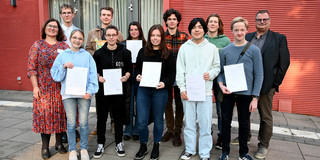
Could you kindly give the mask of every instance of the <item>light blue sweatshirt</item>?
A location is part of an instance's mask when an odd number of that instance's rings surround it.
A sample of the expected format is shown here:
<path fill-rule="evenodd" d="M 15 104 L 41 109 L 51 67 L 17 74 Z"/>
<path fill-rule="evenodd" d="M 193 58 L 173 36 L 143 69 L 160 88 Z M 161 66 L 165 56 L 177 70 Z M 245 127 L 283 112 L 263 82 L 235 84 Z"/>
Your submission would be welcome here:
<path fill-rule="evenodd" d="M 186 91 L 186 77 L 189 75 L 202 75 L 206 72 L 210 73 L 209 74 L 209 81 L 205 81 L 205 94 L 208 96 L 212 95 L 212 89 L 213 79 L 217 77 L 220 71 L 220 61 L 219 54 L 218 50 L 215 45 L 211 44 L 208 40 L 204 39 L 201 43 L 197 44 L 190 40 L 184 43 L 180 48 L 178 54 L 176 66 L 176 80 L 177 84 L 180 89 L 180 92 Z"/>
<path fill-rule="evenodd" d="M 74 52 L 68 48 L 56 57 L 56 58 L 51 69 L 51 75 L 54 81 L 59 82 L 61 82 L 61 91 L 62 99 L 73 98 L 83 98 L 82 96 L 66 95 L 65 92 L 66 87 L 66 83 L 65 76 L 66 78 L 67 69 L 64 69 L 63 66 L 66 62 L 71 62 L 74 66 L 75 67 L 83 67 L 88 68 L 88 72 L 86 89 L 86 93 L 88 93 L 91 95 L 97 93 L 99 87 L 98 86 L 97 71 L 95 62 L 90 53 L 85 50 L 81 48 L 78 52 Z"/>

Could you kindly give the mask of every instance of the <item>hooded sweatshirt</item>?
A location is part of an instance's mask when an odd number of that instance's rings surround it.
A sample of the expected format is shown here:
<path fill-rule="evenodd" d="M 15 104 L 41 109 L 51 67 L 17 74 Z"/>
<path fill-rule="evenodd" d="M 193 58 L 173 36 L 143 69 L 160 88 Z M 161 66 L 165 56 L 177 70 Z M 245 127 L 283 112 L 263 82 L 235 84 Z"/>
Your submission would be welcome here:
<path fill-rule="evenodd" d="M 74 66 L 75 67 L 81 67 L 88 68 L 87 82 L 86 89 L 86 93 L 88 93 L 91 95 L 97 93 L 98 89 L 97 71 L 95 62 L 90 53 L 85 50 L 81 48 L 78 52 L 74 52 L 69 48 L 65 50 L 60 54 L 59 54 L 55 60 L 51 69 L 51 75 L 54 81 L 59 82 L 61 82 L 61 91 L 62 99 L 73 98 L 83 98 L 82 96 L 78 96 L 68 95 L 65 94 L 66 84 L 66 79 L 67 70 L 62 66 L 67 62 L 71 62 Z"/>
<path fill-rule="evenodd" d="M 212 90 L 213 79 L 217 77 L 220 71 L 220 60 L 218 50 L 216 46 L 212 44 L 206 39 L 198 44 L 194 43 L 192 39 L 189 40 L 181 46 L 178 55 L 176 67 L 177 69 L 176 76 L 176 80 L 177 84 L 180 89 L 180 93 L 186 91 L 186 77 L 189 75 L 202 75 L 206 72 L 208 72 L 210 76 L 209 81 L 205 81 L 205 87 L 206 95 L 208 96 L 212 95 Z"/>
<path fill-rule="evenodd" d="M 117 48 L 114 50 L 109 50 L 107 47 L 108 43 L 105 43 L 102 48 L 101 48 L 94 52 L 94 53 L 93 57 L 96 63 L 97 67 L 97 71 L 101 77 L 102 75 L 103 77 L 102 71 L 103 73 L 103 69 L 122 69 L 122 76 L 124 76 L 126 72 L 129 72 L 131 76 L 132 74 L 132 69 L 131 52 L 125 48 L 125 46 L 119 43 L 117 43 Z M 100 87 L 98 94 L 103 94 L 103 83 L 99 83 L 99 87 Z"/>

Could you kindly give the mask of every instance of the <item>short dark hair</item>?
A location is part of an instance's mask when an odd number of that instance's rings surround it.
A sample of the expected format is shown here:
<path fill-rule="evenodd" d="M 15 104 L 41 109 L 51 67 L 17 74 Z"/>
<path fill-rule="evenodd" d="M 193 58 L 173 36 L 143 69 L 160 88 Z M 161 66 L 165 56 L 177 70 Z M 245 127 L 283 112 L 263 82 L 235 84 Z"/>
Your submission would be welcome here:
<path fill-rule="evenodd" d="M 62 14 L 62 9 L 67 8 L 71 9 L 71 12 L 74 13 L 74 10 L 72 5 L 68 4 L 62 4 L 60 8 L 60 14 Z"/>
<path fill-rule="evenodd" d="M 127 40 L 132 40 L 132 36 L 130 34 L 130 26 L 137 26 L 137 27 L 139 31 L 139 40 L 143 40 L 142 41 L 144 47 L 146 45 L 146 41 L 144 37 L 143 31 L 140 23 L 136 21 L 134 21 L 130 23 L 128 29 L 128 33 Z"/>
<path fill-rule="evenodd" d="M 167 22 L 168 17 L 169 17 L 173 14 L 177 17 L 177 21 L 178 21 L 177 27 L 178 27 L 182 18 L 181 19 L 181 15 L 179 11 L 175 9 L 171 8 L 167 10 L 166 11 L 163 15 L 163 19 L 165 22 L 166 26 L 168 26 L 166 22 Z"/>
<path fill-rule="evenodd" d="M 157 25 L 154 25 L 149 29 L 147 41 L 146 48 L 144 51 L 144 54 L 147 56 L 154 56 L 153 50 L 153 46 L 151 42 L 151 35 L 154 30 L 159 30 L 161 35 L 160 49 L 161 51 L 161 59 L 167 59 L 169 55 L 169 49 L 167 47 L 166 43 L 166 39 L 165 34 L 163 28 L 160 24 L 155 24 Z"/>
<path fill-rule="evenodd" d="M 218 35 L 223 35 L 224 34 L 223 23 L 219 15 L 218 14 L 214 14 L 214 13 L 210 15 L 209 15 L 206 21 L 207 26 L 211 17 L 217 17 L 218 19 L 219 26 L 218 31 Z"/>
<path fill-rule="evenodd" d="M 191 35 L 191 31 L 193 28 L 197 23 L 198 21 L 200 23 L 203 28 L 205 34 L 206 32 L 207 34 L 207 29 L 208 31 L 206 23 L 203 18 L 195 18 L 191 20 L 189 24 L 188 29 L 188 30 Z"/>
<path fill-rule="evenodd" d="M 256 16 L 259 14 L 267 13 L 270 17 L 270 15 L 268 10 L 259 10 L 256 14 Z"/>
<path fill-rule="evenodd" d="M 110 26 L 107 26 L 105 30 L 105 35 L 107 32 L 107 30 L 112 29 L 116 30 L 117 36 L 119 33 L 119 31 L 117 27 L 113 25 L 108 25 Z"/>
<path fill-rule="evenodd" d="M 43 40 L 44 38 L 45 40 L 46 36 L 45 30 L 48 24 L 48 23 L 53 22 L 53 21 L 57 23 L 58 29 L 58 33 L 56 37 L 57 41 L 63 41 L 65 36 L 60 24 L 59 21 L 53 18 L 51 18 L 47 20 L 42 27 L 41 32 L 41 36 Z"/>
<path fill-rule="evenodd" d="M 111 13 L 113 18 L 114 11 L 112 7 L 107 6 L 105 7 L 100 8 L 100 17 L 101 15 L 101 11 L 104 10 L 109 10 Z"/>

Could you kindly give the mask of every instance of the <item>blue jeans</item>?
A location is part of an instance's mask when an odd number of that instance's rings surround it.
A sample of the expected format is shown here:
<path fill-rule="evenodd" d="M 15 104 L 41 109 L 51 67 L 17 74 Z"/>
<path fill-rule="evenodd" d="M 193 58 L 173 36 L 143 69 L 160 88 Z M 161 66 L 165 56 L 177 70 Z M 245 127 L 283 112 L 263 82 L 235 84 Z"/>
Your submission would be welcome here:
<path fill-rule="evenodd" d="M 76 98 L 67 98 L 69 99 L 64 99 L 63 102 L 67 117 L 67 132 L 69 147 L 69 151 L 77 150 L 76 147 L 76 137 L 75 130 L 77 126 L 77 108 L 78 110 L 78 114 L 80 129 L 80 149 L 87 149 L 88 147 L 89 126 L 88 121 L 89 111 L 91 100 L 92 99 Z"/>
<path fill-rule="evenodd" d="M 154 124 L 153 134 L 154 140 L 154 142 L 159 143 L 161 140 L 162 135 L 163 131 L 163 123 L 164 119 L 163 117 L 166 104 L 168 97 L 168 90 L 166 89 L 159 89 L 144 87 L 138 87 L 137 98 L 137 105 L 138 121 L 138 125 L 140 142 L 142 143 L 146 143 L 148 142 L 149 132 L 148 127 L 149 115 L 151 107 L 152 107 L 152 112 Z"/>
<path fill-rule="evenodd" d="M 222 124 L 221 109 L 221 103 L 218 99 L 218 95 L 220 90 L 219 84 L 215 81 L 213 83 L 214 96 L 216 101 L 216 112 L 218 119 L 218 128 L 219 132 L 218 135 L 221 135 Z"/>
<path fill-rule="evenodd" d="M 197 130 L 196 121 L 198 118 L 199 128 L 199 154 L 201 158 L 210 158 L 210 152 L 212 148 L 212 144 L 213 142 L 211 134 L 212 116 L 212 96 L 206 96 L 206 101 L 189 101 L 183 100 L 182 99 L 185 118 L 184 125 L 184 138 L 186 150 L 186 152 L 193 154 L 193 155 L 196 154 Z"/>
<path fill-rule="evenodd" d="M 133 124 L 133 119 L 134 109 L 136 105 L 134 105 L 135 103 L 136 98 L 137 94 L 137 89 L 139 85 L 135 78 L 136 77 L 134 73 L 133 75 L 132 82 L 131 98 L 130 109 L 130 121 L 129 125 L 126 125 L 123 134 L 126 135 L 130 136 L 135 135 L 139 135 L 138 131 L 137 122 L 137 115 L 135 116 L 135 120 Z"/>

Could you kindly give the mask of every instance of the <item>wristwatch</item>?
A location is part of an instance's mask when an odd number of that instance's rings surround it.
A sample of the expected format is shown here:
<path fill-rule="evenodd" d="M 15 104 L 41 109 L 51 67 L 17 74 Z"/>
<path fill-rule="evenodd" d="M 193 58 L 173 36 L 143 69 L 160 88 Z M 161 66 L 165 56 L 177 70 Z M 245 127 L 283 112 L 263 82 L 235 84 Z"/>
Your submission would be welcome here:
<path fill-rule="evenodd" d="M 254 98 L 259 99 L 261 97 L 254 95 L 251 96 Z"/>

